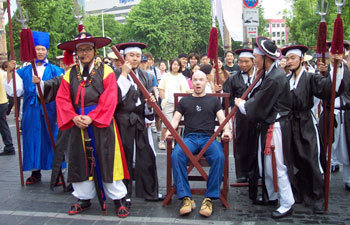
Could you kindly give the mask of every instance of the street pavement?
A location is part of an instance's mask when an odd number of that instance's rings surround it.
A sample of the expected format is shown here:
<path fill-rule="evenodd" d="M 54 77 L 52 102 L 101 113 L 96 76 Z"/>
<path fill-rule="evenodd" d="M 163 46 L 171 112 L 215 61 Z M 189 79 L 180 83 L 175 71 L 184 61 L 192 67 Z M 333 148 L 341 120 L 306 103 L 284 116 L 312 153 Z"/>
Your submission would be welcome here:
<path fill-rule="evenodd" d="M 252 205 L 248 197 L 248 187 L 230 187 L 228 197 L 230 208 L 226 210 L 219 200 L 214 201 L 214 214 L 209 218 L 204 218 L 198 214 L 203 196 L 196 195 L 193 197 L 198 207 L 189 215 L 182 217 L 178 214 L 180 204 L 175 195 L 171 204 L 165 207 L 159 202 L 151 202 L 137 198 L 133 198 L 129 217 L 122 219 L 116 216 L 112 200 L 107 200 L 108 216 L 102 216 L 97 199 L 93 199 L 91 208 L 78 215 L 70 216 L 66 212 L 76 200 L 70 193 L 63 192 L 61 187 L 57 187 L 53 192 L 49 188 L 51 171 L 43 171 L 42 182 L 31 186 L 21 186 L 20 181 L 18 157 L 17 153 L 13 156 L 0 156 L 0 225 L 25 224 L 31 225 L 42 224 L 54 225 L 59 224 L 101 224 L 105 225 L 114 224 L 125 224 L 129 225 L 138 224 L 230 224 L 240 224 L 244 225 L 265 224 L 350 224 L 350 193 L 344 190 L 341 172 L 332 174 L 329 203 L 329 211 L 323 215 L 314 215 L 310 209 L 300 204 L 294 205 L 294 214 L 289 217 L 277 220 L 272 219 L 270 215 L 274 208 L 270 206 L 260 206 Z M 160 192 L 165 194 L 166 174 L 166 152 L 156 149 Z M 235 181 L 234 162 L 231 148 L 229 160 L 230 174 L 230 183 Z M 8 122 L 17 148 L 15 125 L 12 113 Z M 202 182 L 195 182 L 190 184 L 199 187 L 205 184 Z M 30 172 L 24 172 L 24 178 L 30 177 Z M 2 152 L 3 143 L 0 142 Z"/>

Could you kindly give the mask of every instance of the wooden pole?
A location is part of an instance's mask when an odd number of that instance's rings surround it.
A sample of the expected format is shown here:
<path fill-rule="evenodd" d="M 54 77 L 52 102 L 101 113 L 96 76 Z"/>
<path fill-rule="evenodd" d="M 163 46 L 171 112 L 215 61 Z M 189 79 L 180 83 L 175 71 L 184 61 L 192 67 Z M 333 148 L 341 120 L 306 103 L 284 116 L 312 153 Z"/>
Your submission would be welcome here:
<path fill-rule="evenodd" d="M 15 113 L 16 131 L 17 139 L 18 153 L 20 172 L 20 178 L 22 188 L 24 185 L 23 166 L 22 163 L 22 159 L 21 142 L 19 128 L 19 122 L 18 117 L 19 119 L 18 104 L 17 105 L 18 100 L 16 90 L 16 72 L 14 67 L 13 74 L 13 87 L 14 99 Z M 8 21 L 9 25 L 10 48 L 11 56 L 11 60 L 14 60 L 14 53 L 13 36 L 13 32 L 11 18 L 11 5 L 10 0 L 7 0 Z"/>

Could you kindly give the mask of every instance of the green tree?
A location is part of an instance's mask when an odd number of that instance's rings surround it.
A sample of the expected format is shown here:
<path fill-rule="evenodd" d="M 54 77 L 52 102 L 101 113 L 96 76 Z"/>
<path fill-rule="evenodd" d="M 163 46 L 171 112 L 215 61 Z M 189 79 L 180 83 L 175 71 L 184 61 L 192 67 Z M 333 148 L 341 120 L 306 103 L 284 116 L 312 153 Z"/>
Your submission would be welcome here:
<path fill-rule="evenodd" d="M 50 40 L 50 46 L 48 58 L 49 60 L 55 59 L 56 56 L 62 54 L 62 51 L 57 48 L 57 44 L 67 41 L 71 40 L 76 35 L 77 31 L 78 22 L 73 16 L 70 6 L 74 6 L 73 0 L 22 0 L 21 2 L 24 15 L 27 10 L 29 16 L 29 20 L 26 25 L 32 30 L 47 32 L 49 32 Z M 22 28 L 20 23 L 13 18 L 12 20 L 13 28 L 13 36 L 14 40 L 15 56 L 17 60 L 19 59 L 20 39 L 19 35 Z M 7 35 L 8 50 L 10 42 L 9 41 L 9 37 Z M 16 14 L 18 18 L 19 16 L 18 9 Z M 8 24 L 6 27 L 7 34 L 8 32 Z"/>
<path fill-rule="evenodd" d="M 127 18 L 122 37 L 123 41 L 128 41 L 132 38 L 136 41 L 144 42 L 148 44 L 148 51 L 152 52 L 157 58 L 170 59 L 176 56 L 181 52 L 189 52 L 193 51 L 202 53 L 207 51 L 208 38 L 211 26 L 210 0 L 164 0 L 160 1 L 156 0 L 142 0 L 138 5 L 133 7 Z"/>
<path fill-rule="evenodd" d="M 286 20 L 287 26 L 289 29 L 289 41 L 296 44 L 302 44 L 306 45 L 310 47 L 316 46 L 317 42 L 318 30 L 318 25 L 320 21 L 320 17 L 317 13 L 317 0 L 291 0 L 293 10 L 289 13 L 284 11 L 284 16 Z M 335 19 L 337 15 L 337 10 L 334 1 L 329 1 L 329 13 L 326 17 L 327 27 L 327 36 L 328 40 L 332 40 L 333 30 L 333 24 Z M 345 24 L 349 24 L 349 9 L 350 3 L 348 0 L 342 10 L 343 14 L 342 15 L 344 27 L 344 39 L 348 38 L 350 34 L 350 28 Z"/>
<path fill-rule="evenodd" d="M 104 33 L 105 37 L 110 37 L 112 40 L 112 44 L 117 44 L 121 42 L 122 38 L 122 31 L 124 26 L 116 21 L 114 15 L 109 14 L 105 14 L 103 17 L 104 23 Z M 102 37 L 102 15 L 92 16 L 93 15 L 86 17 L 83 21 L 84 27 L 85 25 L 85 30 L 93 35 L 93 36 L 98 37 Z M 99 49 L 98 52 L 99 55 L 103 55 L 103 49 Z M 106 52 L 108 52 L 107 50 L 106 48 Z"/>

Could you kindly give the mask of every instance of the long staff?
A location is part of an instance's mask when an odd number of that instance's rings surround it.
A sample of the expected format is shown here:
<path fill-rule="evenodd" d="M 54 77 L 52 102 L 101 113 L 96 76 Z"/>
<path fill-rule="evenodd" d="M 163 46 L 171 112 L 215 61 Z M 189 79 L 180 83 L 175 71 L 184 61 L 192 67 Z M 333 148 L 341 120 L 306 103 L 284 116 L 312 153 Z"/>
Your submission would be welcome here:
<path fill-rule="evenodd" d="M 330 172 L 331 158 L 333 138 L 334 128 L 334 121 L 335 95 L 337 68 L 338 63 L 341 63 L 335 56 L 333 66 L 333 78 L 331 98 L 331 105 L 329 117 L 330 118 L 329 129 L 328 150 L 328 154 L 327 167 L 325 179 L 325 211 L 328 211 L 329 187 L 330 177 Z M 343 26 L 343 22 L 341 17 L 341 13 L 342 7 L 346 0 L 334 0 L 337 7 L 337 18 L 335 19 L 334 26 L 333 36 L 331 50 L 332 55 L 342 55 L 344 52 L 344 43 Z"/>
<path fill-rule="evenodd" d="M 38 77 L 38 73 L 36 68 L 35 61 L 36 56 L 35 52 L 34 43 L 31 30 L 28 28 L 26 28 L 26 23 L 28 19 L 24 19 L 21 7 L 20 1 L 16 0 L 17 5 L 20 16 L 20 20 L 18 21 L 22 24 L 21 39 L 21 60 L 24 61 L 30 61 L 33 69 L 34 75 Z M 47 111 L 43 94 L 39 83 L 36 84 L 36 85 L 39 95 L 40 100 L 43 110 L 46 123 L 50 139 L 50 142 L 54 151 L 56 151 L 55 141 L 54 140 L 51 127 L 50 122 Z M 59 175 L 61 179 L 63 189 L 64 191 L 66 187 L 65 182 L 63 175 L 61 170 Z M 15 80 L 15 78 L 12 79 Z"/>
<path fill-rule="evenodd" d="M 321 9 L 322 10 L 317 13 L 321 16 L 321 20 L 319 24 L 318 31 L 317 47 L 316 51 L 318 59 L 320 57 L 323 64 L 327 63 L 326 62 L 326 58 L 327 44 L 327 24 L 325 18 L 325 17 L 328 13 L 328 9 L 329 5 L 328 3 L 327 8 L 325 12 L 324 5 L 324 0 L 322 0 L 321 3 Z M 324 150 L 327 151 L 327 141 L 326 141 L 328 136 L 326 127 L 327 121 L 327 103 L 324 99 L 322 104 L 324 113 L 323 114 L 323 121 L 324 127 L 323 132 Z M 326 76 L 326 72 L 324 71 L 320 73 L 324 76 Z"/>
<path fill-rule="evenodd" d="M 19 120 L 18 103 L 17 105 L 18 100 L 16 90 L 16 73 L 14 68 L 13 73 L 13 86 L 14 100 L 15 112 L 16 132 L 17 137 L 18 155 L 19 159 L 20 175 L 21 185 L 23 188 L 24 184 L 23 168 L 22 163 L 22 157 L 21 144 L 19 127 Z M 11 56 L 11 60 L 14 60 L 14 51 L 13 38 L 13 34 L 11 16 L 11 5 L 10 0 L 7 0 L 7 7 L 8 15 L 9 27 L 10 47 Z"/>

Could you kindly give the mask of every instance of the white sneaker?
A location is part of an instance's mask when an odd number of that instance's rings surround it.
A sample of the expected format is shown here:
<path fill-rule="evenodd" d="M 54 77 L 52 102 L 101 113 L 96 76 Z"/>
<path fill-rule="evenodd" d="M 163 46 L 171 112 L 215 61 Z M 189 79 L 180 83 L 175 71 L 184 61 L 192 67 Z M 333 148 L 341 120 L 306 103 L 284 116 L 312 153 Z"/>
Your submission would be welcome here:
<path fill-rule="evenodd" d="M 165 150 L 166 148 L 164 141 L 160 141 L 158 144 L 159 151 L 160 150 Z"/>

